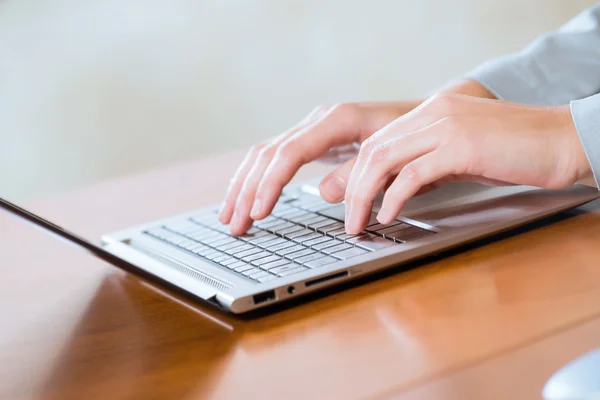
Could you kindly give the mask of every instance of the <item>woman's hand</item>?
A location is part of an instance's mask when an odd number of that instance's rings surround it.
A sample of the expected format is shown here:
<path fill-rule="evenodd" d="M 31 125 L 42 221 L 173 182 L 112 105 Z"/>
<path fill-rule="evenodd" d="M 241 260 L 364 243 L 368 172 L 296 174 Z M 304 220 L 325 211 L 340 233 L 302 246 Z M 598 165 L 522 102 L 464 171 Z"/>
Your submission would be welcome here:
<path fill-rule="evenodd" d="M 284 187 L 292 178 L 302 165 L 327 155 L 331 154 L 331 150 L 346 145 L 359 144 L 390 123 L 416 107 L 421 102 L 389 102 L 385 103 L 369 103 L 343 104 L 318 107 L 293 128 L 271 140 L 253 147 L 239 167 L 231 182 L 219 215 L 220 222 L 229 223 L 232 234 L 238 235 L 246 232 L 254 220 L 259 220 L 270 214 Z M 345 162 L 324 178 L 320 185 L 321 196 L 326 200 L 332 202 L 339 202 L 344 199 L 348 177 L 354 164 L 355 156 Z"/>
<path fill-rule="evenodd" d="M 353 235 L 363 230 L 369 219 L 374 199 L 380 191 L 385 190 L 384 201 L 377 217 L 380 223 L 389 223 L 398 215 L 406 201 L 418 192 L 453 181 L 475 181 L 493 185 L 522 184 L 552 189 L 563 188 L 590 174 L 590 167 L 571 118 L 569 106 L 549 107 L 537 107 L 454 94 L 442 94 L 434 96 L 409 113 L 397 119 L 364 141 L 348 181 L 346 192 L 346 230 Z M 388 182 L 392 177 L 394 181 L 386 188 Z"/>
<path fill-rule="evenodd" d="M 421 104 L 420 101 L 344 104 L 318 107 L 293 128 L 271 140 L 253 147 L 239 167 L 231 182 L 219 215 L 220 222 L 231 225 L 230 229 L 233 234 L 242 234 L 251 226 L 252 221 L 264 218 L 271 212 L 283 188 L 291 179 L 302 165 L 319 158 L 327 158 L 340 147 L 352 148 L 353 144 L 356 148 L 374 133 Z M 320 193 L 325 200 L 333 203 L 343 201 L 349 177 L 357 157 L 352 157 L 324 178 L 320 185 Z M 477 82 L 468 80 L 456 83 L 442 90 L 442 92 L 460 93 L 481 97 L 493 98 L 492 94 Z"/>

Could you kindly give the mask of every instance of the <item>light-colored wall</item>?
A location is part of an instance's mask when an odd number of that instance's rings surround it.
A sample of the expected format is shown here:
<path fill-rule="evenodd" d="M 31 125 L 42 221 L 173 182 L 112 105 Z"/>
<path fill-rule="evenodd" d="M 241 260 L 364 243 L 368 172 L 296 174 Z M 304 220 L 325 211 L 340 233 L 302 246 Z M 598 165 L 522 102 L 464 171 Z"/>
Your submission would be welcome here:
<path fill-rule="evenodd" d="M 594 1 L 588 0 L 383 0 L 360 1 L 338 0 L 213 0 L 0 0 L 0 192 L 19 201 L 122 174 L 146 169 L 208 153 L 241 146 L 272 136 L 297 121 L 318 103 L 346 100 L 389 99 L 419 96 L 491 57 L 517 50 L 541 33 L 554 28 Z"/>

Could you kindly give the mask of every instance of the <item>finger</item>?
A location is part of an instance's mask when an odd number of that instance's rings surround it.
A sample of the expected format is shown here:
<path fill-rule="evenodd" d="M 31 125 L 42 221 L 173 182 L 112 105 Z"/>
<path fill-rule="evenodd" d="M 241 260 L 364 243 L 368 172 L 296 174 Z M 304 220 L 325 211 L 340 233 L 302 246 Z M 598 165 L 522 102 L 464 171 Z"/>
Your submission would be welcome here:
<path fill-rule="evenodd" d="M 409 112 L 396 119 L 392 122 L 369 137 L 361 146 L 355 169 L 351 175 L 348 184 L 349 191 L 354 191 L 356 182 L 361 173 L 364 166 L 372 149 L 387 141 L 393 136 L 400 134 L 406 134 L 421 130 L 436 123 L 444 118 L 455 115 L 459 115 L 471 112 L 470 101 L 468 96 L 449 93 L 443 93 L 432 96 L 415 108 Z"/>
<path fill-rule="evenodd" d="M 406 164 L 437 148 L 439 142 L 437 132 L 434 126 L 427 128 L 427 132 L 418 131 L 394 138 L 373 148 L 368 155 L 367 161 L 363 165 L 361 172 L 356 165 L 353 171 L 358 177 L 353 189 L 348 189 L 346 197 L 351 205 L 346 225 L 348 232 L 354 234 L 364 229 L 370 216 L 373 202 L 376 197 L 385 187 L 390 177 L 399 173 Z"/>
<path fill-rule="evenodd" d="M 264 147 L 264 143 L 259 145 L 253 146 L 239 166 L 230 182 L 225 199 L 224 203 L 223 203 L 219 212 L 219 219 L 221 223 L 226 224 L 230 223 L 234 210 L 237 198 L 242 187 L 245 179 L 261 149 Z"/>
<path fill-rule="evenodd" d="M 343 163 L 351 159 L 356 157 L 360 148 L 360 143 L 354 142 L 349 144 L 338 146 L 333 147 L 324 154 L 317 159 L 317 161 L 326 164 L 334 164 L 338 165 Z"/>
<path fill-rule="evenodd" d="M 240 235 L 246 232 L 251 226 L 253 221 L 250 217 L 251 210 L 253 205 L 256 189 L 264 173 L 268 167 L 277 149 L 277 143 L 265 147 L 260 151 L 244 181 L 242 187 L 236 200 L 234 212 L 231 221 L 230 232 L 234 235 Z"/>
<path fill-rule="evenodd" d="M 237 200 L 245 180 L 253 165 L 259 153 L 269 143 L 264 143 L 255 146 L 250 150 L 243 161 L 238 168 L 231 181 L 226 194 L 225 200 L 219 212 L 219 219 L 222 223 L 227 224 L 231 222 Z M 300 130 L 310 125 L 328 112 L 334 106 L 324 105 L 316 108 L 305 117 L 296 125 L 281 135 L 273 139 L 271 143 L 276 144 L 291 136 Z"/>
<path fill-rule="evenodd" d="M 388 224 L 397 217 L 407 200 L 413 196 L 422 188 L 446 177 L 452 175 L 458 175 L 463 174 L 467 167 L 468 161 L 454 155 L 451 151 L 445 150 L 435 150 L 409 163 L 404 167 L 386 193 L 383 200 L 382 206 L 377 217 L 378 221 L 383 224 Z"/>
<path fill-rule="evenodd" d="M 353 167 L 356 161 L 356 157 L 347 161 L 325 177 L 321 182 L 319 188 L 321 197 L 326 201 L 332 203 L 340 203 L 344 198 L 346 190 L 346 183 Z"/>
<path fill-rule="evenodd" d="M 316 159 L 332 147 L 354 142 L 359 140 L 359 134 L 361 130 L 361 120 L 360 109 L 353 105 L 342 105 L 334 108 L 319 121 L 292 136 L 279 146 L 269 166 L 261 180 L 253 200 L 254 204 L 251 215 L 253 219 L 261 219 L 267 216 L 272 210 L 283 189 L 290 181 L 302 165 Z"/>

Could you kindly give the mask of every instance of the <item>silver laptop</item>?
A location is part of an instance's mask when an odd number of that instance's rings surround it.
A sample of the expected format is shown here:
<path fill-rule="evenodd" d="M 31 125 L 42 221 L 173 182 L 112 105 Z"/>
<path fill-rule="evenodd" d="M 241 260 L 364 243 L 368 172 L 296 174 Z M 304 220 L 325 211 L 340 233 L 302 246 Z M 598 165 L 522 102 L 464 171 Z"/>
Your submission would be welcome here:
<path fill-rule="evenodd" d="M 453 247 L 586 203 L 599 197 L 598 189 L 576 184 L 564 190 L 554 191 L 525 186 L 493 187 L 469 183 L 452 184 L 409 200 L 400 217 L 388 225 L 379 224 L 375 218 L 378 207 L 377 202 L 366 230 L 358 235 L 347 235 L 344 229 L 344 204 L 333 205 L 325 202 L 318 196 L 317 181 L 288 185 L 271 216 L 256 222 L 247 234 L 239 237 L 230 236 L 227 227 L 218 221 L 216 205 L 102 236 L 104 250 L 138 268 L 232 313 L 243 313 L 278 303 Z"/>

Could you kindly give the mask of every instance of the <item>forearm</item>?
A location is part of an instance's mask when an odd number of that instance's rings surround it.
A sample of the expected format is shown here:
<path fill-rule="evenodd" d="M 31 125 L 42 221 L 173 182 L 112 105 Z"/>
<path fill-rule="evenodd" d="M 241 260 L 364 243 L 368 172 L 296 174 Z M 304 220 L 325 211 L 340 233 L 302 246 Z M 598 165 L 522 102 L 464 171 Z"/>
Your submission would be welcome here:
<path fill-rule="evenodd" d="M 466 78 L 478 81 L 497 98 L 524 104 L 537 105 L 562 105 L 574 100 L 590 96 L 600 91 L 600 4 L 584 11 L 557 31 L 544 35 L 519 53 L 510 55 L 485 63 L 466 75 Z"/>

